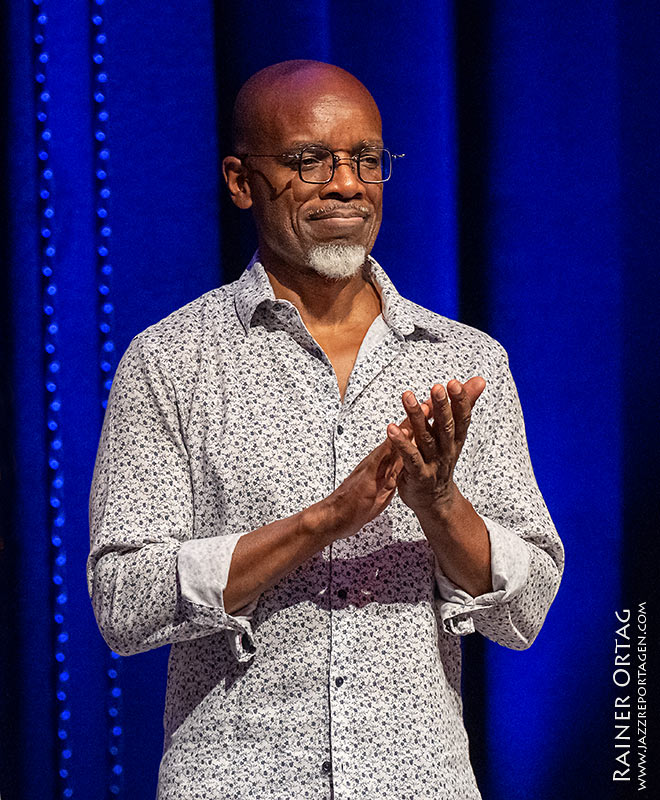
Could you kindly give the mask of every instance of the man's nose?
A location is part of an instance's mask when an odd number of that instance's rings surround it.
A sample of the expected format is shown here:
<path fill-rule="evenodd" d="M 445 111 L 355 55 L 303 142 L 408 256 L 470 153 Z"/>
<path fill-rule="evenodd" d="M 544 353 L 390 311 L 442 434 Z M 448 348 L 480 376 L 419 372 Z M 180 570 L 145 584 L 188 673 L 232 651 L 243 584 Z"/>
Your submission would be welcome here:
<path fill-rule="evenodd" d="M 348 156 L 343 157 L 338 157 L 335 161 L 334 170 L 334 174 L 331 180 L 324 188 L 346 195 L 353 196 L 364 191 L 364 187 L 358 176 L 357 165 L 355 161 Z"/>

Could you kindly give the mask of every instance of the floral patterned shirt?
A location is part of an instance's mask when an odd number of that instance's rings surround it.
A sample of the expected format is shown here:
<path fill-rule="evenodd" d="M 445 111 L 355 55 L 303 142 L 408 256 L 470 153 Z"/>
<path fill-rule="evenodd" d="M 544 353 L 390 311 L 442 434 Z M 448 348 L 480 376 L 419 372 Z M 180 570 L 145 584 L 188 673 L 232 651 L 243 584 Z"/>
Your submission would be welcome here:
<path fill-rule="evenodd" d="M 124 655 L 171 643 L 165 716 L 165 742 L 159 777 L 159 800 L 313 799 L 318 800 L 472 800 L 480 797 L 470 764 L 460 696 L 461 635 L 475 630 L 506 647 L 523 650 L 534 641 L 556 592 L 563 567 L 563 549 L 534 479 L 518 400 L 503 348 L 486 334 L 431 312 L 401 297 L 373 258 L 367 268 L 382 301 L 382 320 L 364 340 L 342 403 L 332 366 L 290 302 L 276 299 L 263 266 L 255 259 L 238 281 L 211 291 L 135 337 L 122 360 L 113 384 L 100 443 L 90 501 L 91 550 L 88 565 L 89 588 L 99 626 L 108 644 Z M 235 542 L 246 532 L 295 513 L 330 494 L 366 454 L 385 438 L 386 425 L 402 417 L 401 395 L 407 388 L 425 398 L 432 384 L 479 375 L 486 379 L 455 474 L 456 483 L 485 521 L 491 544 L 492 592 L 473 598 L 442 575 L 414 513 L 396 497 L 384 512 L 355 535 L 329 545 L 233 616 L 224 611 L 222 595 Z"/>

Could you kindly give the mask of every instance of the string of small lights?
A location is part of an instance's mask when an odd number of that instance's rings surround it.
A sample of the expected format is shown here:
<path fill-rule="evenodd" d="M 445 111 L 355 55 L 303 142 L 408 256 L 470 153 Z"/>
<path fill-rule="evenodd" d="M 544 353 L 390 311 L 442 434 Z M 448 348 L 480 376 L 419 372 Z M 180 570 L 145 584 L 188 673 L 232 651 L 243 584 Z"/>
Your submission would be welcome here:
<path fill-rule="evenodd" d="M 105 0 L 90 0 L 91 55 L 92 61 L 95 218 L 96 271 L 98 292 L 97 316 L 98 320 L 99 344 L 100 392 L 102 409 L 106 408 L 113 375 L 116 365 L 116 351 L 113 339 L 114 308 L 111 297 L 112 277 L 113 270 L 110 261 L 110 243 L 111 229 L 108 220 L 110 192 L 108 177 L 109 150 L 107 144 L 107 124 L 109 117 L 107 106 L 107 91 L 108 77 L 105 65 L 105 52 L 106 40 L 104 13 Z M 106 665 L 107 689 L 107 737 L 108 771 L 106 798 L 115 798 L 123 793 L 123 734 L 121 722 L 122 703 L 121 674 L 121 658 L 117 653 L 110 651 Z"/>
<path fill-rule="evenodd" d="M 54 230 L 56 222 L 53 200 L 53 169 L 50 162 L 52 133 L 49 123 L 50 94 L 47 81 L 47 67 L 49 60 L 46 38 L 48 18 L 44 10 L 44 0 L 32 0 L 31 28 L 33 43 L 36 123 L 38 208 L 39 222 L 39 253 L 42 284 L 42 331 L 46 420 L 46 448 L 49 492 L 48 505 L 48 527 L 51 545 L 51 605 L 53 617 L 53 655 L 56 725 L 58 796 L 69 799 L 73 794 L 70 765 L 72 753 L 70 738 L 71 728 L 71 715 L 68 692 L 69 687 L 67 612 L 68 597 L 66 575 L 65 523 L 64 500 L 63 444 L 61 434 L 60 361 L 58 351 L 58 314 Z"/>

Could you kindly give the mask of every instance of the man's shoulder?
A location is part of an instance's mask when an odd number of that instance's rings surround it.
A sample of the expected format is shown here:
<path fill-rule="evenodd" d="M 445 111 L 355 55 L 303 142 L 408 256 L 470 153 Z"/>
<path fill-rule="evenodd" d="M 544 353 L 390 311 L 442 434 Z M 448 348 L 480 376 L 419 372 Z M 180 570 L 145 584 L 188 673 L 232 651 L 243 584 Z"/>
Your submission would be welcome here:
<path fill-rule="evenodd" d="M 211 290 L 173 311 L 165 317 L 137 334 L 134 341 L 148 350 L 154 349 L 161 353 L 167 352 L 172 348 L 177 351 L 202 344 L 210 332 L 227 330 L 236 320 L 234 305 L 234 282 Z"/>
<path fill-rule="evenodd" d="M 501 344 L 488 334 L 481 330 L 431 310 L 400 294 L 380 264 L 370 257 L 369 262 L 372 276 L 379 285 L 385 305 L 384 312 L 391 325 L 408 339 L 440 346 L 437 352 L 448 351 L 455 356 L 480 356 L 487 361 L 491 360 L 500 362 L 508 357 Z"/>
<path fill-rule="evenodd" d="M 234 282 L 213 289 L 175 310 L 162 319 L 144 329 L 133 338 L 124 356 L 125 359 L 136 359 L 157 369 L 162 369 L 173 377 L 194 370 L 201 361 L 205 352 L 213 350 L 217 353 L 224 346 L 229 346 L 239 329 L 234 300 Z"/>
<path fill-rule="evenodd" d="M 477 328 L 435 312 L 412 301 L 406 300 L 411 318 L 419 336 L 427 338 L 432 342 L 441 343 L 448 347 L 459 350 L 463 352 L 467 351 L 500 360 L 507 358 L 505 349 L 494 337 Z"/>

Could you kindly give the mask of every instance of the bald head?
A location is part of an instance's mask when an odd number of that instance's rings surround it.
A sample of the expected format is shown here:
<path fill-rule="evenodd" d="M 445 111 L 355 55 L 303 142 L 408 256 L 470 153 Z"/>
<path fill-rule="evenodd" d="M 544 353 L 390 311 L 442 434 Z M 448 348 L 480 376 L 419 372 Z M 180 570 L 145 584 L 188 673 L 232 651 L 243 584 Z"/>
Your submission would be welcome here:
<path fill-rule="evenodd" d="M 357 99 L 380 117 L 374 98 L 360 81 L 344 69 L 327 63 L 309 60 L 291 60 L 272 65 L 261 70 L 248 79 L 239 92 L 234 106 L 232 130 L 233 152 L 240 154 L 258 150 L 272 131 L 272 122 L 281 112 L 294 107 L 303 108 L 315 99 L 328 93 L 340 98 L 344 96 L 353 102 Z"/>
<path fill-rule="evenodd" d="M 250 209 L 256 224 L 261 262 L 272 272 L 315 272 L 328 276 L 331 272 L 322 270 L 316 255 L 322 250 L 324 270 L 331 255 L 341 255 L 342 268 L 332 267 L 332 277 L 350 278 L 361 265 L 374 244 L 382 217 L 383 184 L 361 179 L 357 158 L 370 148 L 383 148 L 381 118 L 372 96 L 354 76 L 339 67 L 315 61 L 288 61 L 268 67 L 249 79 L 239 92 L 234 111 L 234 154 L 223 158 L 223 172 L 234 204 L 242 209 Z M 333 170 L 327 181 L 312 181 L 304 179 L 301 169 L 303 151 L 312 151 L 311 161 L 323 150 L 333 153 Z M 344 272 L 350 265 L 350 275 Z"/>

